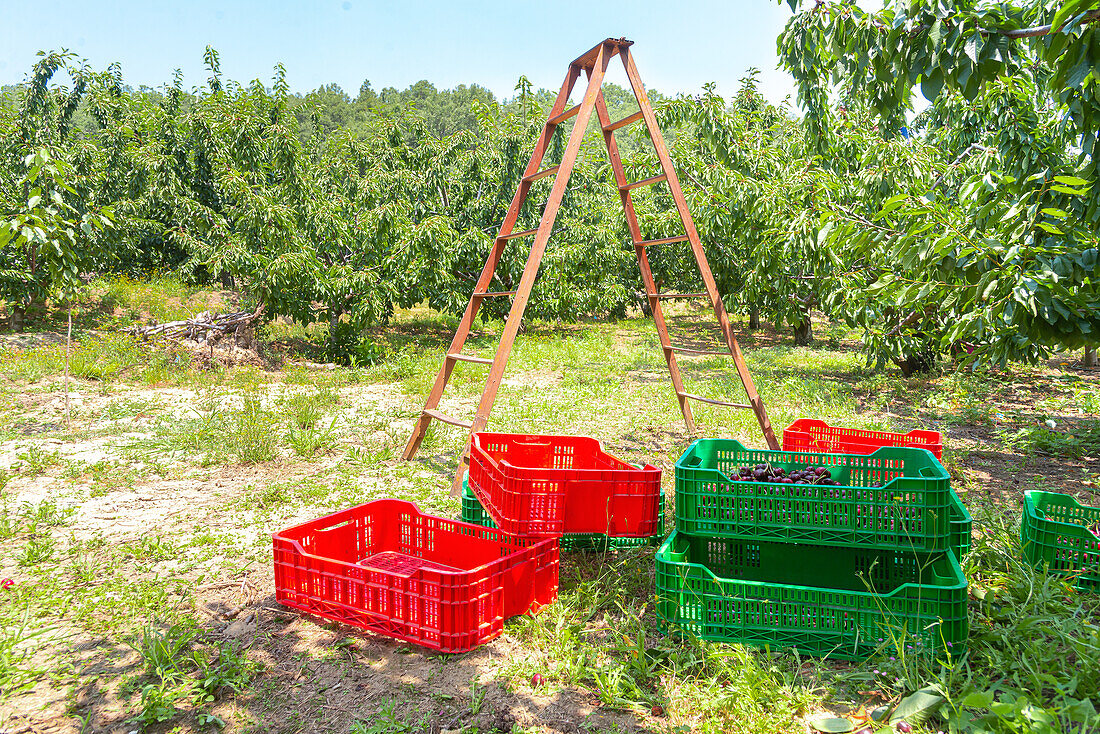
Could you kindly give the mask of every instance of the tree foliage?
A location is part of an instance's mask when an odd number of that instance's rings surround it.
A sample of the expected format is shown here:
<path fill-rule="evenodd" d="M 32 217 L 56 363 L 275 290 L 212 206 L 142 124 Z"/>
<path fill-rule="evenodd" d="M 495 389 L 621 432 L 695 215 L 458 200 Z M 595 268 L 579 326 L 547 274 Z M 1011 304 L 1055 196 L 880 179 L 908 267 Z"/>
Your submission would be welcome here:
<path fill-rule="evenodd" d="M 708 86 L 700 96 L 669 99 L 650 93 L 728 309 L 791 325 L 799 342 L 811 340 L 810 313 L 817 308 L 862 330 L 869 360 L 921 370 L 947 352 L 983 360 L 1040 359 L 1052 350 L 1095 343 L 1098 207 L 1092 160 L 1095 13 L 1081 3 L 977 5 L 960 0 L 912 0 L 868 14 L 852 2 L 816 3 L 795 14 L 778 42 L 782 60 L 795 77 L 804 113 L 763 100 L 752 69 L 729 102 Z M 387 320 L 397 308 L 423 303 L 450 314 L 463 311 L 556 92 L 536 89 L 521 76 L 512 99 L 499 101 L 477 84 L 441 91 L 425 80 L 403 90 L 362 85 L 354 99 L 333 84 L 304 95 L 292 94 L 280 66 L 269 83 L 224 80 L 216 51 L 206 49 L 206 84 L 186 90 L 179 74 L 160 90 L 127 88 L 117 65 L 97 73 L 67 53 L 44 54 L 21 86 L 5 90 L 0 110 L 0 213 L 9 223 L 3 252 L 4 299 L 42 297 L 51 287 L 38 258 L 42 237 L 20 224 L 53 198 L 32 196 L 27 171 L 41 150 L 39 178 L 58 192 L 64 207 L 33 214 L 37 221 L 90 222 L 67 247 L 81 256 L 54 269 L 72 276 L 110 269 L 175 268 L 197 281 L 219 280 L 263 305 L 266 315 L 329 323 L 333 350 L 348 357 L 365 326 Z M 586 134 L 527 313 L 541 318 L 617 315 L 646 305 L 601 131 L 594 120 Z M 686 244 L 649 247 L 654 276 L 665 291 L 699 291 L 698 275 Z M 644 238 L 681 234 L 681 224 L 666 186 L 632 190 Z M 641 125 L 616 132 L 628 177 L 642 179 L 658 173 L 656 155 Z M 493 290 L 513 290 L 528 253 L 522 238 L 506 247 Z M 517 229 L 534 228 L 552 181 L 538 181 L 521 209 Z M 613 120 L 638 110 L 632 92 L 609 84 L 604 91 Z M 919 88 L 933 100 L 930 107 L 906 126 L 911 90 Z M 505 316 L 507 299 L 490 299 L 481 308 L 484 319 Z M 560 161 L 566 138 L 554 135 L 546 165 Z M 1019 32 L 1045 21 L 1056 33 Z"/>
<path fill-rule="evenodd" d="M 857 99 L 877 118 L 883 145 L 869 146 L 866 164 L 898 171 L 892 193 L 876 208 L 872 196 L 847 206 L 822 205 L 822 232 L 830 248 L 848 251 L 851 262 L 866 264 L 851 291 L 833 294 L 829 305 L 865 329 L 874 354 L 908 363 L 960 348 L 978 360 L 1038 359 L 1057 349 L 1093 344 L 1099 328 L 1096 222 L 1100 219 L 1100 198 L 1092 185 L 1100 71 L 1100 41 L 1090 3 L 1013 2 L 991 5 L 941 0 L 888 3 L 879 13 L 864 12 L 854 2 L 817 3 L 792 17 L 778 43 L 783 65 L 794 75 L 806 114 L 808 140 L 831 161 L 843 128 L 830 100 Z M 919 121 L 927 135 L 898 148 L 899 132 L 917 86 L 933 106 Z M 906 164 L 920 175 L 905 176 Z"/>

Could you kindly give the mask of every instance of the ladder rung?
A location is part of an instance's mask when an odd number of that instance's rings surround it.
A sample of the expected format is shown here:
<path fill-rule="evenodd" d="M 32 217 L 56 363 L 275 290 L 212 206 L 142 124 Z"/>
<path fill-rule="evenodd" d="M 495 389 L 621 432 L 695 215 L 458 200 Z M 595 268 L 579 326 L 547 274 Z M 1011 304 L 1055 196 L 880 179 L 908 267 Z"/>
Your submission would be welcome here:
<path fill-rule="evenodd" d="M 548 176 L 552 175 L 557 172 L 560 166 L 556 165 L 551 167 L 524 177 L 522 181 L 531 182 L 536 181 Z"/>
<path fill-rule="evenodd" d="M 700 293 L 648 293 L 648 297 L 665 298 L 692 298 L 707 297 L 708 293 L 702 292 Z"/>
<path fill-rule="evenodd" d="M 533 234 L 537 232 L 537 228 L 519 232 L 515 232 L 505 235 L 499 235 L 496 240 L 509 240 Z"/>
<path fill-rule="evenodd" d="M 616 130 L 639 120 L 643 118 L 643 113 L 639 110 L 638 112 L 616 121 L 610 123 L 602 129 L 609 132 Z"/>
<path fill-rule="evenodd" d="M 580 105 L 575 106 L 566 110 L 557 116 L 549 118 L 548 123 L 550 126 L 556 125 L 576 115 L 580 109 Z"/>
<path fill-rule="evenodd" d="M 507 296 L 515 295 L 518 292 L 514 290 L 513 291 L 495 292 L 486 292 L 480 293 L 476 292 L 472 294 L 473 297 L 480 298 L 490 297 Z"/>
<path fill-rule="evenodd" d="M 657 183 L 666 180 L 667 175 L 663 173 L 662 174 L 638 181 L 625 184 L 619 187 L 620 189 L 625 191 L 640 187 Z"/>
<path fill-rule="evenodd" d="M 481 364 L 492 364 L 493 360 L 492 359 L 477 357 L 455 353 L 447 353 L 447 358 L 459 361 Z"/>
<path fill-rule="evenodd" d="M 664 345 L 663 347 L 666 351 L 670 351 L 680 353 L 696 355 L 723 356 L 728 357 L 732 355 L 729 351 L 723 351 L 701 350 L 692 348 L 669 345 Z"/>
<path fill-rule="evenodd" d="M 749 404 L 734 403 L 730 402 L 713 399 L 685 392 L 686 393 L 677 393 L 682 397 L 716 405 L 737 408 L 751 409 L 753 406 Z"/>
<path fill-rule="evenodd" d="M 687 234 L 677 236 L 637 242 L 633 243 L 637 247 L 644 247 L 685 241 L 689 239 Z"/>
<path fill-rule="evenodd" d="M 466 422 L 446 415 L 437 410 L 429 409 L 424 409 L 423 414 L 440 421 L 453 425 L 466 428 L 472 428 L 472 422 Z"/>

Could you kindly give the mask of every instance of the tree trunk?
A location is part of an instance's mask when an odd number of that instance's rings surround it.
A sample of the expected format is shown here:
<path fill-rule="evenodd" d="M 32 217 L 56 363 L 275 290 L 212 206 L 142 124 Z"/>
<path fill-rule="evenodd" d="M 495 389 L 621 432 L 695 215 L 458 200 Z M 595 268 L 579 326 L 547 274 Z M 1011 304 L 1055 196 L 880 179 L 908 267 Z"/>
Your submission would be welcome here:
<path fill-rule="evenodd" d="M 1097 365 L 1096 352 L 1094 348 L 1086 347 L 1084 350 L 1082 363 L 1084 368 L 1094 369 Z"/>
<path fill-rule="evenodd" d="M 70 365 L 71 343 L 72 321 L 72 305 L 70 300 L 67 310 L 68 314 L 67 319 L 68 323 L 66 341 L 64 382 L 65 386 L 65 399 L 66 427 L 71 423 L 71 415 L 69 398 L 70 388 Z"/>
<path fill-rule="evenodd" d="M 801 322 L 793 326 L 794 344 L 800 346 L 805 346 L 810 345 L 813 341 L 812 322 L 808 315 L 804 315 Z"/>
<path fill-rule="evenodd" d="M 24 330 L 25 314 L 25 307 L 21 304 L 13 304 L 10 320 L 11 329 L 15 332 L 20 333 Z"/>
<path fill-rule="evenodd" d="M 340 310 L 333 308 L 330 317 L 329 343 L 331 348 L 335 349 L 337 345 L 338 329 L 340 322 L 340 318 L 342 314 Z"/>
<path fill-rule="evenodd" d="M 936 352 L 930 350 L 920 353 L 906 355 L 901 358 L 895 359 L 896 363 L 905 377 L 909 377 L 917 374 L 926 374 L 932 372 L 936 362 Z"/>
<path fill-rule="evenodd" d="M 760 328 L 760 316 L 759 309 L 754 307 L 750 309 L 749 315 L 748 328 L 751 330 L 755 330 Z"/>

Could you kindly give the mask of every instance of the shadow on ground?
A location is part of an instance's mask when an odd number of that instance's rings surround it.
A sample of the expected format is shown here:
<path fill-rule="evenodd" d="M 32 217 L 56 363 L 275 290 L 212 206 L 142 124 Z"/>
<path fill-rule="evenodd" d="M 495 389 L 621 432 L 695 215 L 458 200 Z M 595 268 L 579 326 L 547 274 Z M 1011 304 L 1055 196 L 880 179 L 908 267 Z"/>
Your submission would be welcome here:
<path fill-rule="evenodd" d="M 286 732 L 348 732 L 358 725 L 366 733 L 452 731 L 511 732 L 515 726 L 564 733 L 600 731 L 641 732 L 655 731 L 631 713 L 603 708 L 593 694 L 562 688 L 540 696 L 524 684 L 521 691 L 510 691 L 492 673 L 496 664 L 521 652 L 519 643 L 505 635 L 466 654 L 445 655 L 300 613 L 278 604 L 270 593 L 244 609 L 233 621 L 209 615 L 200 635 L 209 642 L 228 641 L 245 646 L 251 659 L 264 665 L 244 694 L 227 696 L 212 706 L 195 707 L 179 701 L 179 713 L 168 721 L 143 728 L 132 720 L 141 700 L 139 692 L 121 700 L 100 682 L 129 675 L 134 689 L 156 679 L 143 674 L 139 659 L 131 650 L 100 641 L 83 645 L 76 652 L 82 674 L 70 693 L 68 715 L 24 713 L 9 719 L 7 732 L 165 732 L 211 731 L 197 724 L 197 712 L 212 712 L 226 722 L 226 731 Z M 232 607 L 234 600 L 225 601 L 205 600 L 199 605 L 206 611 Z"/>

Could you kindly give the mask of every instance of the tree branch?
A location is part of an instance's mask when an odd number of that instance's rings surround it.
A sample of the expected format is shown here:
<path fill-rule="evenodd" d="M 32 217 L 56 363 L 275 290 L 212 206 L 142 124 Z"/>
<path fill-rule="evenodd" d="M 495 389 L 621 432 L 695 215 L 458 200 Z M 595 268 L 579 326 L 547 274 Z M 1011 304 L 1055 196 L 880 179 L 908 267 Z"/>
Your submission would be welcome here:
<path fill-rule="evenodd" d="M 927 306 L 924 312 L 914 310 L 893 329 L 884 335 L 884 338 L 889 338 L 898 334 L 906 327 L 916 322 L 924 315 L 930 315 L 935 312 L 935 308 L 931 306 Z"/>
<path fill-rule="evenodd" d="M 1013 31 L 981 31 L 989 35 L 996 34 L 1000 34 L 1012 39 L 1034 37 L 1046 35 L 1054 32 L 1052 25 L 1046 25 L 1029 28 L 1021 29 Z M 1094 22 L 1100 19 L 1100 9 L 1086 12 L 1078 23 L 1080 25 Z M 1068 22 L 1056 30 L 1060 32 L 1071 24 Z"/>
<path fill-rule="evenodd" d="M 928 189 L 929 192 L 935 189 L 942 181 L 946 176 L 949 171 L 962 162 L 962 160 L 970 154 L 973 150 L 978 149 L 985 151 L 989 149 L 979 143 L 973 143 L 961 153 L 944 170 Z"/>
<path fill-rule="evenodd" d="M 1070 26 L 1071 20 L 1055 30 L 1051 24 L 1013 30 L 998 30 L 978 29 L 979 33 L 984 36 L 1001 35 L 1011 39 L 1030 38 L 1048 35 L 1054 32 L 1060 32 Z M 1083 25 L 1100 20 L 1100 9 L 1087 11 L 1075 25 Z M 871 22 L 877 29 L 887 33 L 890 29 L 887 25 L 872 17 Z M 920 25 L 912 28 L 908 33 L 913 36 L 929 29 L 928 25 Z M 814 13 L 826 10 L 822 1 L 818 1 L 813 9 Z M 827 9 L 829 10 L 838 6 L 834 5 Z"/>

